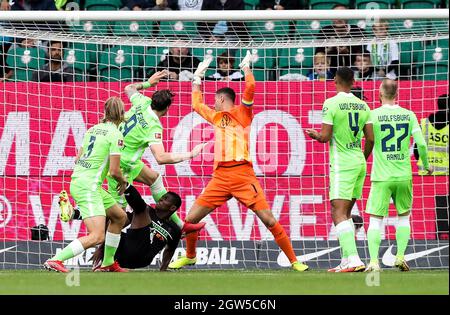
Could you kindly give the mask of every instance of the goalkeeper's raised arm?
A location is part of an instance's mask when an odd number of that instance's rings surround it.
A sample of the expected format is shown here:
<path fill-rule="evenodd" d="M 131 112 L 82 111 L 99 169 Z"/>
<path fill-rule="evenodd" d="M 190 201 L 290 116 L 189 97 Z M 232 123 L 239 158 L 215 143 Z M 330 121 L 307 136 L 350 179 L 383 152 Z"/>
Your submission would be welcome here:
<path fill-rule="evenodd" d="M 252 62 L 252 58 L 250 53 L 251 52 L 247 51 L 246 55 L 242 61 L 239 66 L 244 73 L 245 77 L 245 82 L 246 82 L 242 100 L 243 105 L 248 106 L 252 106 L 253 104 L 255 89 L 256 85 L 254 76 L 250 68 L 250 63 Z"/>

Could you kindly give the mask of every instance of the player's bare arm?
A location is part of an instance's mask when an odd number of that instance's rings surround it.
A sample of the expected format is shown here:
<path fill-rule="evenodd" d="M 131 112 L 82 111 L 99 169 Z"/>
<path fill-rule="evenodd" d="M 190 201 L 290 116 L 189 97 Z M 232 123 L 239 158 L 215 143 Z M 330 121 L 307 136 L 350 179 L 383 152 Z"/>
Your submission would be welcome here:
<path fill-rule="evenodd" d="M 155 144 L 150 147 L 153 155 L 159 165 L 170 164 L 174 164 L 178 163 L 192 159 L 196 157 L 200 154 L 207 143 L 202 143 L 195 146 L 191 151 L 183 153 L 174 153 L 166 152 L 163 144 Z"/>
<path fill-rule="evenodd" d="M 176 249 L 177 248 L 168 244 L 165 248 L 163 252 L 163 257 L 161 262 L 160 271 L 166 271 L 171 260 L 175 252 Z"/>
<path fill-rule="evenodd" d="M 329 124 L 322 124 L 321 131 L 319 132 L 313 129 L 306 129 L 305 131 L 308 135 L 308 136 L 317 141 L 321 143 L 325 143 L 329 142 L 332 136 L 333 130 L 333 126 Z"/>
<path fill-rule="evenodd" d="M 155 86 L 159 83 L 160 80 L 168 76 L 168 74 L 169 74 L 167 70 L 162 70 L 164 71 L 159 71 L 154 73 L 148 80 L 147 82 L 139 83 L 134 83 L 130 84 L 125 87 L 125 91 L 128 97 L 129 98 L 136 93 L 143 89 Z"/>
<path fill-rule="evenodd" d="M 372 123 L 368 123 L 364 126 L 363 130 L 365 138 L 364 154 L 366 161 L 367 161 L 369 157 L 372 152 L 374 145 L 374 138 L 373 125 Z"/>
<path fill-rule="evenodd" d="M 120 155 L 110 155 L 110 161 L 109 174 L 118 182 L 118 186 L 117 189 L 120 195 L 122 195 L 123 194 L 125 190 L 127 185 L 127 181 L 124 177 L 120 168 Z"/>

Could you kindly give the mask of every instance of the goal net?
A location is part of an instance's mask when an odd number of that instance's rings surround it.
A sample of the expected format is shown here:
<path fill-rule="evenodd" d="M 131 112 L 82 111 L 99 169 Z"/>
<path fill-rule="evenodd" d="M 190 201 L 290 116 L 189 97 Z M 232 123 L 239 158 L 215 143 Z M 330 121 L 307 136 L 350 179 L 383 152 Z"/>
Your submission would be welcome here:
<path fill-rule="evenodd" d="M 166 151 L 185 152 L 201 142 L 209 142 L 203 154 L 191 161 L 167 166 L 157 165 L 149 149 L 144 153 L 144 161 L 163 176 L 166 187 L 182 196 L 181 218 L 185 217 L 192 204 L 212 177 L 214 129 L 192 110 L 190 80 L 198 62 L 210 54 L 214 58 L 202 87 L 206 104 L 213 106 L 215 90 L 229 85 L 241 96 L 244 86 L 238 65 L 248 49 L 254 55 L 252 67 L 257 81 L 250 147 L 254 168 L 273 212 L 292 240 L 296 254 L 313 268 L 329 268 L 340 263 L 340 252 L 331 217 L 328 190 L 328 146 L 311 141 L 304 133 L 305 128 L 320 128 L 322 103 L 334 94 L 333 73 L 338 65 L 351 66 L 357 75 L 354 93 L 364 99 L 372 109 L 379 107 L 378 90 L 381 78 L 387 76 L 399 80 L 399 105 L 414 111 L 425 130 L 437 130 L 427 137 L 445 145 L 442 149 L 448 158 L 448 119 L 444 130 L 427 124 L 429 116 L 438 111 L 439 97 L 449 91 L 448 10 L 393 10 L 287 11 L 275 14 L 268 11 L 190 12 L 63 11 L 31 15 L 26 12 L 0 12 L 0 36 L 4 61 L 0 93 L 0 268 L 39 268 L 43 262 L 74 238 L 87 234 L 81 221 L 63 222 L 59 219 L 58 196 L 61 189 L 68 190 L 76 151 L 81 144 L 84 132 L 101 119 L 104 101 L 111 96 L 120 96 L 129 109 L 130 103 L 124 92 L 126 83 L 146 80 L 155 70 L 170 69 L 173 78 L 143 92 L 149 97 L 155 89 L 170 88 L 176 95 L 174 103 L 162 121 Z M 281 254 L 270 233 L 251 211 L 231 199 L 203 220 L 208 224 L 200 235 L 197 251 L 198 262 L 194 268 L 276 268 L 289 266 L 287 258 Z M 411 142 L 414 199 L 411 218 L 412 232 L 406 256 L 413 268 L 448 268 L 448 165 L 440 165 L 442 172 L 429 176 L 420 175 Z M 358 200 L 352 212 L 358 225 L 358 215 L 362 218 L 356 237 L 359 252 L 364 261 L 368 260 L 366 233 L 369 220 L 364 211 L 370 187 L 370 160 L 362 199 Z M 392 204 L 384 223 L 380 259 L 384 266 L 392 266 L 395 247 L 396 212 Z M 66 264 L 89 267 L 92 249 Z M 140 192 L 152 203 L 150 189 L 137 184 Z M 345 31 L 339 34 L 331 32 L 333 23 L 344 25 Z M 183 241 L 175 255 L 183 255 L 185 245 Z M 32 235 L 40 235 L 45 239 L 35 240 Z M 31 230 L 40 224 L 43 230 Z M 160 264 L 158 256 L 152 267 Z"/>

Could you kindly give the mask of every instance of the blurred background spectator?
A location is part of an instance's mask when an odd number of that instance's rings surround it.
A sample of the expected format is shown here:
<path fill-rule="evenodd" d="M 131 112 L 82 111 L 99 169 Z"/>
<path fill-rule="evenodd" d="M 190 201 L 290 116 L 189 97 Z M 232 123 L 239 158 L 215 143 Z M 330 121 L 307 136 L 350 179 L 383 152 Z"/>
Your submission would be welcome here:
<path fill-rule="evenodd" d="M 205 0 L 172 0 L 170 1 L 174 2 L 177 10 L 202 10 L 202 5 L 204 1 Z"/>
<path fill-rule="evenodd" d="M 355 59 L 353 67 L 355 75 L 355 79 L 356 81 L 379 80 L 383 78 L 378 76 L 373 65 L 371 61 L 371 56 L 369 52 L 367 51 L 363 51 L 362 53 L 358 53 L 355 57 Z"/>
<path fill-rule="evenodd" d="M 372 62 L 378 77 L 385 77 L 388 73 L 390 78 L 394 78 L 398 76 L 399 72 L 399 48 L 397 42 L 390 40 L 384 43 L 381 41 L 386 40 L 388 34 L 389 24 L 386 20 L 382 20 L 373 24 L 372 29 L 376 38 L 381 40 L 374 43 L 368 44 L 366 48 L 371 55 L 371 60 Z"/>
<path fill-rule="evenodd" d="M 36 46 L 36 41 L 35 39 L 23 38 L 16 38 L 14 44 L 9 47 L 8 51 L 15 51 L 16 46 L 18 48 L 28 49 L 32 48 Z M 4 81 L 9 79 L 13 77 L 14 75 L 14 71 L 12 67 L 12 65 L 13 67 L 15 62 L 13 60 L 11 64 L 10 62 L 9 68 L 7 64 L 4 70 L 4 74 L 2 78 L 0 78 L 0 81 Z M 18 57 L 19 56 L 9 56 L 13 58 Z M 22 57 L 21 57 L 21 60 L 28 61 L 23 59 L 26 59 Z M 23 62 L 26 63 L 28 62 Z"/>
<path fill-rule="evenodd" d="M 235 22 L 220 21 L 216 22 L 198 22 L 198 29 L 201 36 L 205 38 L 209 38 L 209 40 L 214 41 L 221 39 L 235 40 L 248 38 L 248 33 L 245 26 L 244 22 Z M 243 0 L 203 0 L 202 10 L 245 10 L 245 5 Z"/>
<path fill-rule="evenodd" d="M 169 5 L 169 4 L 168 0 L 156 0 L 156 5 L 151 9 L 154 10 L 159 10 L 163 11 L 172 10 L 172 9 Z"/>
<path fill-rule="evenodd" d="M 1 6 L 2 10 L 9 10 L 7 9 L 16 10 L 57 10 L 55 5 L 55 1 L 53 0 L 14 0 L 13 4 L 10 7 L 9 2 L 9 0 L 0 0 L 2 1 Z"/>
<path fill-rule="evenodd" d="M 150 9 L 156 6 L 156 4 L 155 0 L 128 0 L 126 1 L 126 5 L 130 10 L 134 10 L 137 11 Z"/>
<path fill-rule="evenodd" d="M 63 52 L 64 46 L 63 42 L 55 41 L 48 41 L 48 62 L 40 69 L 34 72 L 32 78 L 33 81 L 42 82 L 70 82 L 75 81 L 75 79 L 73 71 L 63 59 Z"/>
<path fill-rule="evenodd" d="M 171 47 L 168 54 L 165 57 L 157 66 L 157 71 L 168 70 L 169 72 L 169 80 L 179 80 L 179 74 L 186 71 L 192 73 L 194 72 L 200 62 L 198 58 L 192 56 L 188 47 Z M 155 72 L 154 71 L 147 75 L 150 76 Z"/>
<path fill-rule="evenodd" d="M 314 56 L 313 67 L 312 71 L 308 73 L 307 77 L 308 77 L 309 80 L 317 80 L 322 81 L 329 80 L 333 79 L 333 75 L 330 70 L 330 57 L 328 57 L 322 52 L 317 52 Z"/>
<path fill-rule="evenodd" d="M 338 67 L 348 66 L 349 68 L 353 63 L 353 57 L 364 48 L 360 45 L 356 46 L 343 46 L 321 47 L 316 48 L 316 52 L 323 52 L 332 59 L 331 60 L 330 71 L 334 74 Z M 349 24 L 347 20 L 337 19 L 332 21 L 331 25 L 324 26 L 320 31 L 318 35 L 318 39 L 331 39 L 335 38 L 340 40 L 360 37 L 364 37 L 364 31 L 355 25 Z M 345 10 L 349 8 L 341 4 L 336 4 L 333 8 L 333 10 Z"/>
<path fill-rule="evenodd" d="M 244 77 L 241 71 L 237 71 L 235 68 L 235 58 L 226 52 L 224 52 L 217 58 L 217 62 L 218 68 L 217 72 L 212 75 L 207 77 L 207 78 L 211 80 L 224 81 L 231 81 L 240 80 Z"/>
<path fill-rule="evenodd" d="M 304 8 L 304 5 L 303 0 L 261 0 L 259 8 L 263 10 L 299 10 Z"/>

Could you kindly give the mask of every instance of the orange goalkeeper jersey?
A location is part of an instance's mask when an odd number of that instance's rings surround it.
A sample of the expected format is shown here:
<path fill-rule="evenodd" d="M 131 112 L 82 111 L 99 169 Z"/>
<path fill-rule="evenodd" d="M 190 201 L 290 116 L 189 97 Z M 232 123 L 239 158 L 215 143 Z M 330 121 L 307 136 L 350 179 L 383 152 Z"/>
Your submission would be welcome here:
<path fill-rule="evenodd" d="M 240 161 L 246 161 L 251 162 L 248 143 L 251 124 L 253 117 L 253 101 L 255 89 L 255 80 L 253 75 L 249 74 L 245 78 L 246 83 L 241 105 L 237 105 L 229 111 L 222 111 L 218 112 L 204 104 L 201 92 L 197 91 L 192 93 L 192 99 L 193 109 L 200 115 L 209 122 L 214 125 L 215 133 L 214 158 L 214 169 L 216 169 L 221 162 Z"/>

